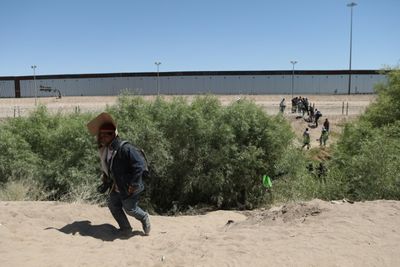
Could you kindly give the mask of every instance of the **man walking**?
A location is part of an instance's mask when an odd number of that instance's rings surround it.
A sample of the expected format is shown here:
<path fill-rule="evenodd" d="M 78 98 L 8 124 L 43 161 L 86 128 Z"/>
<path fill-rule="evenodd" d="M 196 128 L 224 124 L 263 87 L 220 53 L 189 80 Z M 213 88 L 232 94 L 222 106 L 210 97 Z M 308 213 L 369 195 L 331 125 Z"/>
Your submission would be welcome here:
<path fill-rule="evenodd" d="M 283 98 L 280 103 L 279 108 L 280 106 L 280 112 L 283 114 L 285 110 L 286 107 L 285 98 Z"/>
<path fill-rule="evenodd" d="M 325 148 L 326 144 L 326 143 L 328 139 L 329 134 L 325 127 L 323 127 L 321 133 L 321 135 L 319 139 L 320 143 L 320 147 L 321 146 L 323 145 Z"/>
<path fill-rule="evenodd" d="M 324 122 L 323 126 L 329 133 L 330 125 L 330 124 L 327 118 L 326 118 Z"/>
<path fill-rule="evenodd" d="M 139 196 L 144 189 L 142 177 L 147 170 L 144 159 L 142 158 L 137 149 L 127 142 L 120 140 L 117 129 L 116 124 L 111 116 L 107 113 L 102 113 L 86 125 L 90 133 L 97 136 L 97 140 L 99 147 L 99 152 L 103 174 L 103 183 L 112 185 L 107 203 L 110 211 L 120 228 L 119 231 L 123 237 L 128 237 L 132 235 L 132 228 L 126 215 L 127 214 L 135 218 L 140 221 L 145 235 L 149 235 L 151 226 L 150 225 L 149 215 L 138 206 Z"/>
<path fill-rule="evenodd" d="M 306 128 L 303 134 L 303 143 L 302 150 L 306 145 L 308 150 L 309 148 L 310 150 L 310 135 L 308 131 L 310 129 Z"/>
<path fill-rule="evenodd" d="M 323 115 L 322 114 L 319 110 L 315 109 L 315 116 L 314 114 L 315 118 L 315 124 L 317 128 L 318 126 L 318 122 L 319 118 Z"/>

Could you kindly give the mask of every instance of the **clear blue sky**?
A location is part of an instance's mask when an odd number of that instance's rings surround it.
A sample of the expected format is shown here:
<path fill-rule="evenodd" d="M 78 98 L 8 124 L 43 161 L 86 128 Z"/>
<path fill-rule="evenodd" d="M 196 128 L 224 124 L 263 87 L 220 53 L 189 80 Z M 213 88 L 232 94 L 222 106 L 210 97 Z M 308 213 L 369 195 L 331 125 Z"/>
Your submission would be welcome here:
<path fill-rule="evenodd" d="M 32 75 L 31 65 L 37 65 L 37 74 L 103 73 L 116 72 L 147 72 L 156 70 L 155 61 L 161 61 L 160 71 L 262 70 L 288 70 L 292 69 L 291 60 L 297 60 L 296 69 L 307 70 L 326 70 L 349 69 L 350 8 L 346 6 L 350 1 L 340 0 L 212 0 L 79 0 L 0 0 L 0 76 Z M 398 66 L 400 59 L 400 0 L 354 0 L 358 4 L 353 10 L 353 58 L 352 69 L 379 69 L 385 66 Z"/>

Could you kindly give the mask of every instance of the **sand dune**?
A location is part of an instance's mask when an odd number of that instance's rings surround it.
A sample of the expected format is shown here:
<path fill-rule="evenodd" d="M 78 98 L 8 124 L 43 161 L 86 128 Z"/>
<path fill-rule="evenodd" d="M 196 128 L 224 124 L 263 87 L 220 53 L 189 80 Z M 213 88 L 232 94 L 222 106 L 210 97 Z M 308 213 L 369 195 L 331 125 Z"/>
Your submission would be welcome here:
<path fill-rule="evenodd" d="M 284 206 L 245 212 L 225 211 L 211 212 L 205 215 L 172 217 L 158 216 L 150 216 L 153 226 L 151 236 L 143 236 L 138 222 L 131 219 L 136 234 L 128 239 L 120 239 L 116 232 L 116 225 L 106 208 L 83 204 L 71 204 L 55 202 L 0 202 L 0 266 L 400 266 L 400 201 L 382 201 L 363 202 L 351 204 L 346 202 L 326 202 L 315 200 L 310 202 L 289 204 Z"/>

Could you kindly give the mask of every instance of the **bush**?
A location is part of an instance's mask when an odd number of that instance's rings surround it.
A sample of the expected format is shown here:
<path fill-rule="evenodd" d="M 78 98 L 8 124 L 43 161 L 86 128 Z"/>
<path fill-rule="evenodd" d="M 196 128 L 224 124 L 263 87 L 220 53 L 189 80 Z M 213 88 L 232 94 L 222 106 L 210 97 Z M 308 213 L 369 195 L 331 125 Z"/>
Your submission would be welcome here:
<path fill-rule="evenodd" d="M 264 173 L 274 173 L 275 162 L 280 159 L 286 146 L 291 143 L 293 135 L 287 122 L 281 117 L 269 117 L 251 101 L 243 100 L 226 107 L 222 106 L 216 97 L 210 96 L 197 97 L 190 105 L 185 98 L 179 97 L 175 98 L 168 102 L 159 96 L 153 103 L 146 102 L 140 97 L 125 97 L 120 98 L 119 104 L 109 110 L 115 117 L 118 122 L 121 135 L 140 147 L 144 148 L 151 163 L 156 169 L 160 177 L 148 182 L 148 189 L 146 195 L 152 202 L 147 204 L 158 210 L 165 211 L 171 208 L 173 203 L 183 208 L 204 203 L 218 207 L 231 208 L 241 206 L 251 207 L 256 206 L 263 202 L 265 198 L 265 193 L 262 187 L 261 178 Z"/>
<path fill-rule="evenodd" d="M 41 106 L 27 118 L 9 119 L 4 126 L 4 139 L 2 138 L 0 142 L 0 147 L 6 147 L 8 153 L 2 155 L 8 159 L 0 162 L 0 170 L 4 170 L 3 180 L 34 180 L 48 192 L 52 194 L 47 198 L 57 200 L 62 196 L 70 191 L 73 185 L 77 185 L 84 181 L 89 181 L 93 182 L 97 177 L 96 173 L 99 169 L 94 140 L 88 135 L 85 126 L 90 117 L 88 114 L 84 115 L 79 114 L 63 115 L 60 114 L 52 115 L 48 113 L 45 107 Z M 17 175 L 10 173 L 18 169 L 20 173 Z"/>
<path fill-rule="evenodd" d="M 365 114 L 360 118 L 363 120 L 371 123 L 374 128 L 390 124 L 400 120 L 400 69 L 395 69 L 391 70 L 387 70 L 388 83 L 384 84 L 380 84 L 376 86 L 376 91 L 378 95 L 377 101 L 369 106 Z"/>
<path fill-rule="evenodd" d="M 274 181 L 273 179 L 273 186 L 271 190 L 271 202 L 276 203 L 283 203 L 292 201 L 307 200 L 320 197 L 321 188 L 323 185 L 322 177 L 318 177 L 316 169 L 318 162 L 305 157 L 304 152 L 293 146 L 289 146 L 284 152 L 282 159 L 277 163 L 276 168 L 278 175 Z M 313 170 L 306 169 L 309 165 L 313 165 Z"/>
<path fill-rule="evenodd" d="M 331 170 L 327 180 L 329 186 L 323 190 L 326 198 L 343 196 L 358 200 L 371 199 L 400 199 L 400 156 L 400 70 L 393 70 L 388 73 L 389 80 L 387 84 L 383 84 L 377 87 L 378 96 L 377 101 L 370 106 L 357 123 L 346 125 L 343 134 L 338 142 L 337 148 L 334 154 L 334 159 L 331 164 Z"/>
<path fill-rule="evenodd" d="M 342 138 L 356 139 L 354 149 L 349 152 L 348 141 L 343 141 L 339 144 L 334 163 L 336 163 L 331 167 L 335 170 L 328 180 L 335 180 L 339 178 L 341 184 L 345 189 L 345 196 L 349 197 L 356 200 L 391 199 L 400 199 L 400 161 L 399 157 L 400 153 L 400 120 L 395 123 L 378 129 L 374 128 L 369 128 L 363 123 L 357 124 L 353 126 L 347 126 L 348 130 Z M 360 132 L 368 133 L 362 136 L 358 136 Z"/>
<path fill-rule="evenodd" d="M 196 97 L 190 105 L 186 98 L 178 97 L 168 101 L 160 97 L 152 102 L 145 101 L 142 97 L 121 96 L 117 105 L 107 108 L 118 123 L 118 129 L 121 137 L 144 149 L 158 176 L 145 182 L 147 186 L 143 199 L 144 204 L 150 209 L 161 212 L 167 211 L 174 206 L 183 209 L 202 204 L 225 208 L 254 207 L 264 202 L 266 195 L 260 179 L 264 173 L 275 175 L 277 162 L 283 157 L 287 146 L 291 144 L 293 137 L 290 127 L 282 116 L 270 117 L 251 101 L 241 100 L 225 107 L 213 96 Z M 49 199 L 100 201 L 94 190 L 101 172 L 94 139 L 87 133 L 86 124 L 95 114 L 50 115 L 42 105 L 30 117 L 7 120 L 4 124 L 4 129 L 0 133 L 3 137 L 0 142 L 0 147 L 10 150 L 11 158 L 7 161 L 1 161 L 2 181 L 14 180 L 18 177 L 31 177 L 50 193 Z M 13 169 L 17 169 L 25 164 L 30 167 L 21 173 L 13 173 Z M 14 165 L 6 166 L 3 162 Z"/>
<path fill-rule="evenodd" d="M 6 183 L 10 180 L 22 180 L 20 179 L 30 180 L 37 176 L 39 171 L 38 166 L 39 162 L 34 153 L 31 151 L 30 146 L 21 136 L 14 134 L 11 130 L 6 127 L 2 127 L 0 130 L 0 185 Z"/>

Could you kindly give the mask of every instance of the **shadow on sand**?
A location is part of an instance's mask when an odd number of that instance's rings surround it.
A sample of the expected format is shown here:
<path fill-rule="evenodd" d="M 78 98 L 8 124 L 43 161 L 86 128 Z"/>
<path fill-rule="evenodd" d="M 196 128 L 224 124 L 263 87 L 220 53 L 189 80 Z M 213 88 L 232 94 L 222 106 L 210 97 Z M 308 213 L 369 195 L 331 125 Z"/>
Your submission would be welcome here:
<path fill-rule="evenodd" d="M 110 224 L 92 225 L 90 221 L 87 220 L 83 221 L 76 221 L 72 223 L 68 224 L 63 227 L 59 229 L 54 227 L 49 227 L 44 229 L 47 230 L 54 229 L 66 234 L 71 234 L 75 235 L 77 233 L 82 236 L 88 236 L 105 241 L 113 241 L 116 239 L 128 239 L 134 236 L 139 235 L 143 236 L 145 234 L 141 231 L 133 231 L 131 235 L 127 236 L 119 233 L 117 228 Z"/>

